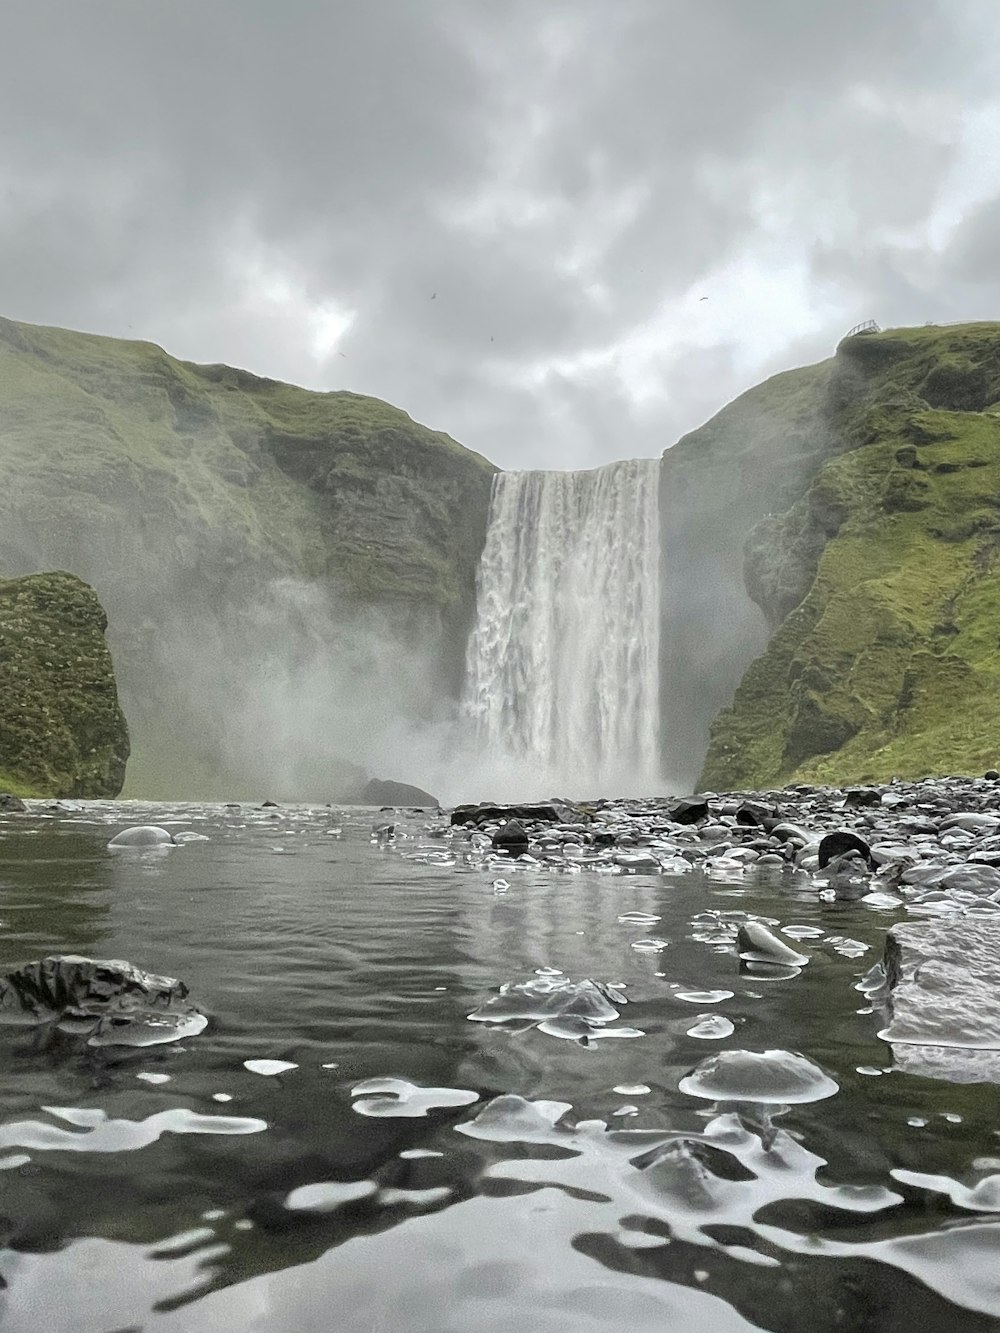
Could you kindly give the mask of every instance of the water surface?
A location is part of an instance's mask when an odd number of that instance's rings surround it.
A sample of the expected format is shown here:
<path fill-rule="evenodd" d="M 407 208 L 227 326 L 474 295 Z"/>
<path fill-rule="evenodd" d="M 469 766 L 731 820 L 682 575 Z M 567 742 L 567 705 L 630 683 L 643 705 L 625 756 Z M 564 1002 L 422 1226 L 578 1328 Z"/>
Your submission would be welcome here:
<path fill-rule="evenodd" d="M 878 956 L 895 913 L 857 902 L 821 902 L 807 877 L 758 870 L 726 877 L 577 873 L 495 863 L 417 815 L 397 821 L 395 838 L 372 839 L 374 811 L 87 803 L 73 811 L 6 818 L 0 825 L 0 971 L 56 951 L 119 959 L 184 979 L 211 1020 L 205 1033 L 172 1047 L 91 1050 L 76 1037 L 0 1027 L 3 1329 L 74 1333 L 259 1330 L 430 1333 L 528 1330 L 997 1328 L 1000 1153 L 995 1087 L 923 1079 L 897 1070 L 856 982 Z M 823 1096 L 783 1107 L 752 1099 L 718 1102 L 679 1089 L 711 1054 L 775 1049 L 801 1054 L 823 1075 Z M 810 962 L 789 976 L 741 972 L 732 937 L 746 914 L 762 918 Z M 123 826 L 151 821 L 206 837 L 164 851 L 115 853 L 105 844 Z M 570 991 L 619 1015 L 594 1027 L 527 1011 Z"/>

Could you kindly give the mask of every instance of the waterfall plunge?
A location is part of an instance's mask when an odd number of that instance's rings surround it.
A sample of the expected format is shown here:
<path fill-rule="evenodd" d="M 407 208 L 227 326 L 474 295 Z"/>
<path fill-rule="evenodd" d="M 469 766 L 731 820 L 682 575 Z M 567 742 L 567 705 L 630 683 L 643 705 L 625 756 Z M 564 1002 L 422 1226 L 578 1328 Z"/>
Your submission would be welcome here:
<path fill-rule="evenodd" d="M 471 765 L 497 798 L 559 793 L 574 797 L 652 793 L 660 784 L 658 460 L 627 460 L 585 472 L 506 472 L 495 477 L 488 532 L 477 581 L 477 624 L 469 640 L 463 713 L 471 725 L 476 756 Z"/>

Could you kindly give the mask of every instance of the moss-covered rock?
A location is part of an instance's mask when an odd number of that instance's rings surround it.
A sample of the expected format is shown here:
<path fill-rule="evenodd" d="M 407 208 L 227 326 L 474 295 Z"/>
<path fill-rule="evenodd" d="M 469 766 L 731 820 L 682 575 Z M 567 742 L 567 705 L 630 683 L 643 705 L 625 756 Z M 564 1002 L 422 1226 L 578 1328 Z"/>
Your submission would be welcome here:
<path fill-rule="evenodd" d="M 747 670 L 730 706 L 716 718 L 700 785 L 709 788 L 767 787 L 798 780 L 836 784 L 943 773 L 975 773 L 994 766 L 1000 749 L 1000 599 L 996 595 L 1000 532 L 1000 415 L 990 406 L 1000 393 L 1000 324 L 980 324 L 938 329 L 931 327 L 849 339 L 838 348 L 825 420 L 835 442 L 804 496 L 785 513 L 758 526 L 747 544 L 748 586 L 776 628 L 767 649 Z"/>
<path fill-rule="evenodd" d="M 129 749 L 128 729 L 119 706 L 110 650 L 105 641 L 106 615 L 93 589 L 69 573 L 47 573 L 0 582 L 0 789 L 20 794 L 78 797 L 117 796 L 123 784 Z"/>

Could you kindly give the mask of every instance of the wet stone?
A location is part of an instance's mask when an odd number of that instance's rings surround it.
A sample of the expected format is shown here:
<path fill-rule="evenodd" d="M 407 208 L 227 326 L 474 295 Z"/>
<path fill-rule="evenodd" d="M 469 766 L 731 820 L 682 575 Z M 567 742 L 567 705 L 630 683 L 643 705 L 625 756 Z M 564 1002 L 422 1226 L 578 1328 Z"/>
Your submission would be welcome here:
<path fill-rule="evenodd" d="M 147 1046 L 175 1041 L 202 1032 L 209 1020 L 187 1000 L 188 988 L 177 979 L 147 973 L 122 960 L 96 960 L 74 955 L 51 955 L 0 978 L 0 1023 L 58 1025 L 60 1031 L 86 1038 L 90 1046 Z"/>
<path fill-rule="evenodd" d="M 884 960 L 890 1020 L 878 1035 L 893 1046 L 894 1057 L 910 1071 L 965 1082 L 1000 1082 L 1000 915 L 897 924 L 890 929 L 886 940 Z"/>

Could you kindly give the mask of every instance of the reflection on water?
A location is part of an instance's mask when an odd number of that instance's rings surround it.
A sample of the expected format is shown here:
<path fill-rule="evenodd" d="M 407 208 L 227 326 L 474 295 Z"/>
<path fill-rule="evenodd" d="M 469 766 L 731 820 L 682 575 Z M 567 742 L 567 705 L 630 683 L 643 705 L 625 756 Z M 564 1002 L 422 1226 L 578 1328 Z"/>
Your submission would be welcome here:
<path fill-rule="evenodd" d="M 363 811 L 89 804 L 69 815 L 10 817 L 0 825 L 0 957 L 4 971 L 53 951 L 116 957 L 184 980 L 210 1020 L 202 1034 L 154 1049 L 90 1048 L 68 1035 L 1 1027 L 0 1150 L 5 1330 L 98 1333 L 114 1330 L 397 1330 L 425 1333 L 478 1330 L 771 1329 L 994 1329 L 1000 1310 L 997 1265 L 1000 1162 L 994 1091 L 900 1072 L 858 983 L 902 908 L 881 902 L 821 900 L 807 880 L 768 871 L 648 876 L 496 864 L 481 847 L 407 819 L 376 838 Z M 109 852 L 109 838 L 128 824 L 153 824 L 203 838 Z M 741 960 L 739 952 L 781 953 L 780 940 L 805 963 Z"/>

